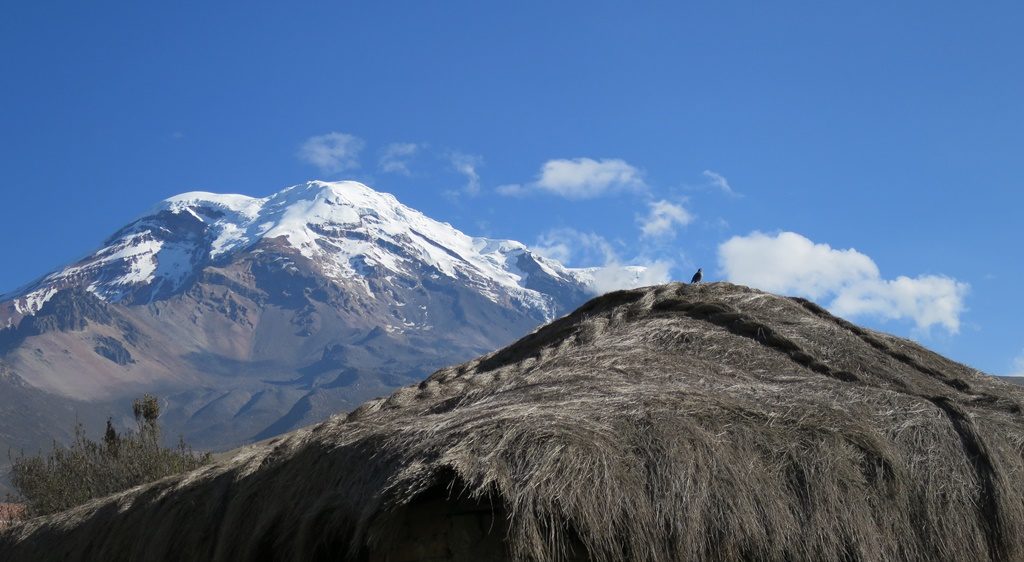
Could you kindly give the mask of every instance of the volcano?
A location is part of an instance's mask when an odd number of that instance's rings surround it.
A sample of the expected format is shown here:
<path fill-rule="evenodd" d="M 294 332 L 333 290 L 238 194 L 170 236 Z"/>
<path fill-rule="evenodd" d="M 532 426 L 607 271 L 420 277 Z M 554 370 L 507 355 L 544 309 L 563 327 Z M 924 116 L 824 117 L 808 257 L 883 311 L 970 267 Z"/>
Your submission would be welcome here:
<path fill-rule="evenodd" d="M 120 421 L 130 410 L 129 401 L 147 391 L 164 399 L 162 423 L 169 438 L 181 435 L 197 448 L 219 450 L 275 435 L 322 419 L 426 376 L 434 370 L 494 350 L 575 308 L 594 294 L 594 270 L 566 268 L 515 241 L 472 237 L 400 203 L 396 198 L 355 182 L 311 182 L 293 186 L 265 198 L 197 192 L 171 197 L 109 237 L 97 251 L 0 299 L 0 449 L 35 450 L 67 437 L 76 420 L 98 428 L 109 415 Z"/>

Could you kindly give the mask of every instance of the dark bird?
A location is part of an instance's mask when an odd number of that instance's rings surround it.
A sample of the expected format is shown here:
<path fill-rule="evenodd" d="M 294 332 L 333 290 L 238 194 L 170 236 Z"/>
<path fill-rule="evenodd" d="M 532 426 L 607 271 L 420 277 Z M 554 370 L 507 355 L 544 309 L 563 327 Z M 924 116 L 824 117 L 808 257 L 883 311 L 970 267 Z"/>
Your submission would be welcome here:
<path fill-rule="evenodd" d="M 702 268 L 699 268 L 695 274 L 693 276 L 691 280 L 691 284 L 701 283 L 703 276 L 702 272 Z"/>

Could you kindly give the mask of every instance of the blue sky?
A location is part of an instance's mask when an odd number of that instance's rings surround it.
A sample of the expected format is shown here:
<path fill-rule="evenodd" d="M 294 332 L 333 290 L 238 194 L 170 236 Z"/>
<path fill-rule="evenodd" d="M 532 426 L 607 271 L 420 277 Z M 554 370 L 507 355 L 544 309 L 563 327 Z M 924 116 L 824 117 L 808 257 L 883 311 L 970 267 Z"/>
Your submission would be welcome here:
<path fill-rule="evenodd" d="M 702 266 L 710 279 L 732 278 L 782 292 L 806 294 L 858 322 L 917 339 L 943 353 L 992 373 L 1024 372 L 1024 304 L 1018 288 L 1024 273 L 1020 226 L 1024 194 L 1024 8 L 1012 3 L 786 3 L 467 2 L 425 3 L 355 2 L 304 5 L 178 2 L 172 8 L 139 3 L 38 2 L 6 5 L 0 23 L 0 157 L 2 192 L 0 291 L 8 291 L 88 252 L 109 234 L 165 197 L 191 189 L 264 195 L 310 178 L 357 178 L 471 234 L 519 239 L 579 266 L 639 262 L 681 280 Z"/>

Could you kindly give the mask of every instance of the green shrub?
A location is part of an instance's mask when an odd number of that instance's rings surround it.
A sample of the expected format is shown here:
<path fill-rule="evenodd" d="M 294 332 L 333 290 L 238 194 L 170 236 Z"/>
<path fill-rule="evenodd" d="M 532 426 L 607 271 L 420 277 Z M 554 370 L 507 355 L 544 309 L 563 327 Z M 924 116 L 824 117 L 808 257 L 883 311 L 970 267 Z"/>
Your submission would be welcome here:
<path fill-rule="evenodd" d="M 210 462 L 210 453 L 197 454 L 182 439 L 174 449 L 160 446 L 159 403 L 155 396 L 148 394 L 133 402 L 133 411 L 138 428 L 137 432 L 119 436 L 109 418 L 102 442 L 90 440 L 81 424 L 76 426 L 74 439 L 68 448 L 55 443 L 49 455 L 27 456 L 23 455 L 13 459 L 12 483 L 24 499 L 29 514 L 33 516 L 62 511 L 81 504 L 91 499 L 104 496 L 171 475 L 191 470 Z"/>

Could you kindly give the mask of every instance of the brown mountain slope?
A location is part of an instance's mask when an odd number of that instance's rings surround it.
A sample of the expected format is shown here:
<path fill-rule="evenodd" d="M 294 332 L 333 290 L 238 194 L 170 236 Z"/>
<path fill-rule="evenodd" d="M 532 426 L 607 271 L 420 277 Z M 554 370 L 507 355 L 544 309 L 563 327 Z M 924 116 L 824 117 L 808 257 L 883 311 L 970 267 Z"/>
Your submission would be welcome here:
<path fill-rule="evenodd" d="M 726 284 L 670 285 L 607 294 L 500 351 L 462 365 L 438 371 L 424 381 L 325 422 L 237 452 L 213 466 L 28 523 L 0 534 L 0 558 L 7 560 L 481 560 L 1020 560 L 1024 555 L 1023 390 L 946 359 L 908 341 L 854 326 L 809 303 Z"/>

